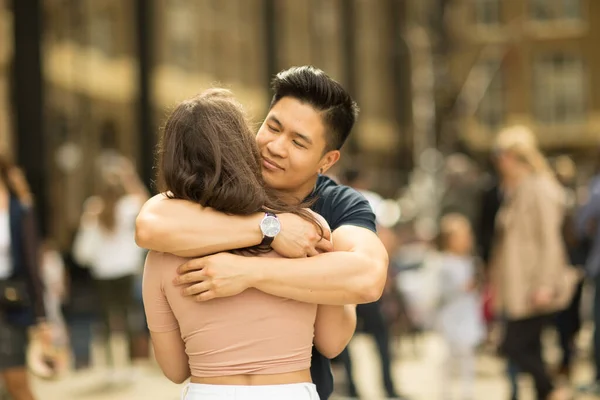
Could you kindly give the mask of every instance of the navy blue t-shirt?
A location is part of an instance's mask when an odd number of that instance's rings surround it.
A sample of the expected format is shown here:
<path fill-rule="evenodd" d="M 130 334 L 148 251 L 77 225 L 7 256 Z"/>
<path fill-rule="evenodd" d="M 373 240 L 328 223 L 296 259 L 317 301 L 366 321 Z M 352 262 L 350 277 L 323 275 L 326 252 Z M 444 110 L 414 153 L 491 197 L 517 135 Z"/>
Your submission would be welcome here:
<path fill-rule="evenodd" d="M 376 232 L 376 225 L 375 216 L 368 201 L 357 191 L 347 186 L 339 185 L 327 176 L 319 176 L 316 186 L 310 197 L 316 197 L 317 199 L 311 208 L 327 220 L 332 232 L 344 225 L 358 226 Z M 330 361 L 313 347 L 311 367 L 311 373 L 312 379 L 322 400 L 327 400 L 333 392 L 333 376 Z"/>

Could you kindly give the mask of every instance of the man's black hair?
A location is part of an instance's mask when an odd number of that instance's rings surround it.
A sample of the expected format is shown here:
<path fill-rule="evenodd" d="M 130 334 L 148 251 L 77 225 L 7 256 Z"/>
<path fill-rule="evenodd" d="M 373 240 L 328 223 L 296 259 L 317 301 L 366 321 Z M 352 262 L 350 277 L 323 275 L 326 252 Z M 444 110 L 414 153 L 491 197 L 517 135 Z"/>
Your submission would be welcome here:
<path fill-rule="evenodd" d="M 359 108 L 348 92 L 336 81 L 319 69 L 312 66 L 303 66 L 299 67 L 293 67 L 278 73 L 271 83 L 274 94 L 271 103 L 271 108 L 280 100 L 285 97 L 291 97 L 309 105 L 321 113 L 326 130 L 327 150 L 340 150 L 349 135 L 358 116 Z"/>

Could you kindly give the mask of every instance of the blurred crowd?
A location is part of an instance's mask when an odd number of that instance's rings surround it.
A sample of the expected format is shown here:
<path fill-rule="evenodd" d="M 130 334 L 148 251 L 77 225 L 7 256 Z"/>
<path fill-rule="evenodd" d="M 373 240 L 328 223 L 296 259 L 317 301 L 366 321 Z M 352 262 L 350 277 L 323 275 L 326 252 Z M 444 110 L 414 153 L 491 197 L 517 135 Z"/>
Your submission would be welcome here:
<path fill-rule="evenodd" d="M 63 377 L 70 369 L 79 370 L 91 367 L 93 341 L 100 341 L 105 349 L 106 380 L 109 384 L 135 379 L 137 359 L 143 361 L 149 359 L 149 337 L 144 316 L 141 291 L 141 279 L 144 251 L 135 244 L 134 238 L 136 217 L 141 207 L 149 197 L 149 193 L 139 178 L 131 161 L 117 154 L 104 160 L 98 174 L 100 183 L 98 192 L 84 202 L 79 226 L 72 236 L 72 245 L 65 251 L 60 251 L 50 238 L 40 238 L 35 221 L 35 203 L 21 170 L 4 158 L 0 160 L 0 229 L 1 233 L 0 288 L 0 370 L 5 390 L 12 400 L 34 399 L 28 379 L 28 370 L 40 378 L 53 379 Z M 129 347 L 130 367 L 117 370 L 111 336 L 116 332 L 125 333 Z"/>
<path fill-rule="evenodd" d="M 364 193 L 378 217 L 380 236 L 391 258 L 385 294 L 378 302 L 357 306 L 358 330 L 373 337 L 381 364 L 383 389 L 389 398 L 401 397 L 394 381 L 392 337 L 410 338 L 432 329 L 444 339 L 447 352 L 439 385 L 441 398 L 473 399 L 477 353 L 490 351 L 507 360 L 506 378 L 512 389 L 512 399 L 521 398 L 517 377 L 523 373 L 532 376 L 538 399 L 568 399 L 572 389 L 600 396 L 600 351 L 593 360 L 597 378 L 584 387 L 573 388 L 568 384 L 573 367 L 577 336 L 582 328 L 582 295 L 584 284 L 596 285 L 600 278 L 600 176 L 582 177 L 572 159 L 563 155 L 550 160 L 542 154 L 531 131 L 519 126 L 499 132 L 490 160 L 493 170 L 482 171 L 466 155 L 447 156 L 441 174 L 442 192 L 436 214 L 436 235 L 424 234 L 417 219 L 407 217 L 398 200 L 387 200 L 369 190 L 368 180 L 360 170 L 346 169 L 333 178 Z M 98 192 L 84 202 L 79 225 L 67 250 L 60 251 L 50 238 L 40 238 L 35 225 L 35 203 L 21 170 L 4 157 L 0 161 L 0 370 L 4 394 L 15 400 L 35 398 L 28 380 L 29 371 L 44 379 L 60 378 L 69 372 L 93 367 L 92 343 L 100 342 L 105 350 L 106 382 L 115 383 L 134 379 L 140 372 L 138 366 L 152 361 L 141 293 L 141 274 L 145 251 L 134 243 L 136 215 L 150 195 L 129 159 L 114 154 L 100 164 Z M 351 353 L 346 349 L 335 361 L 347 377 L 336 391 L 352 398 L 360 398 L 354 379 Z M 556 330 L 562 357 L 558 365 L 545 365 L 543 332 L 548 329 Z M 114 333 L 125 334 L 129 348 L 127 369 L 117 368 L 110 338 Z M 456 369 L 462 385 L 461 397 L 453 397 L 449 386 Z M 600 323 L 600 292 L 594 299 L 593 322 Z M 593 333 L 593 347 L 600 348 L 600 332 Z"/>

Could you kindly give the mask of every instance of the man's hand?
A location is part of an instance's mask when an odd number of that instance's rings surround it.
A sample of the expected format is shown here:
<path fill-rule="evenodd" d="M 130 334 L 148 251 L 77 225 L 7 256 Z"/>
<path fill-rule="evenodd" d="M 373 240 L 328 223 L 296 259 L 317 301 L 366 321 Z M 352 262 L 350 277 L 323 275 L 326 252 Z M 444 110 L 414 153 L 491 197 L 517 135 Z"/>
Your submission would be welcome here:
<path fill-rule="evenodd" d="M 198 301 L 205 301 L 221 297 L 228 297 L 236 295 L 251 287 L 253 280 L 251 274 L 251 270 L 243 267 L 243 262 L 246 257 L 227 253 L 219 253 L 214 255 L 194 259 L 187 262 L 178 268 L 178 276 L 174 281 L 174 285 L 181 285 L 185 286 L 182 290 L 183 296 L 192 296 Z"/>
<path fill-rule="evenodd" d="M 320 215 L 313 213 L 323 227 L 323 238 L 321 238 L 318 228 L 312 223 L 295 214 L 286 213 L 278 215 L 282 227 L 281 231 L 275 238 L 271 247 L 281 256 L 289 258 L 298 258 L 317 255 L 323 252 L 328 252 L 333 250 L 333 246 L 331 242 L 331 233 L 327 224 Z"/>

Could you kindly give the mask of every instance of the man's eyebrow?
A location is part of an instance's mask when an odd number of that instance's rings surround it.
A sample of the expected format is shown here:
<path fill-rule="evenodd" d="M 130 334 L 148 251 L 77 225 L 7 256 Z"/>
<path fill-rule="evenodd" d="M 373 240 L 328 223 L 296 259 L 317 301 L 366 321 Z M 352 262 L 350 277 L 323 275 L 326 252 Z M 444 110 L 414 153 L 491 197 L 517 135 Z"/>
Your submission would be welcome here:
<path fill-rule="evenodd" d="M 307 136 L 297 132 L 292 132 L 293 135 L 303 140 L 310 145 L 314 144 L 313 143 L 311 139 Z M 270 115 L 267 120 L 276 124 L 280 127 L 278 128 L 283 128 L 283 124 L 274 116 Z"/>
<path fill-rule="evenodd" d="M 313 144 L 312 140 L 308 137 L 304 135 L 297 132 L 293 132 L 293 134 L 306 142 L 311 145 Z"/>
<path fill-rule="evenodd" d="M 269 115 L 268 121 L 274 122 L 275 123 L 281 127 L 283 127 L 283 125 L 275 116 L 271 115 L 270 117 Z"/>

